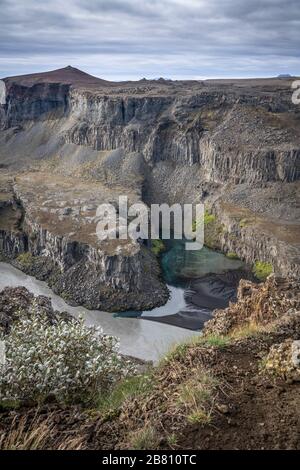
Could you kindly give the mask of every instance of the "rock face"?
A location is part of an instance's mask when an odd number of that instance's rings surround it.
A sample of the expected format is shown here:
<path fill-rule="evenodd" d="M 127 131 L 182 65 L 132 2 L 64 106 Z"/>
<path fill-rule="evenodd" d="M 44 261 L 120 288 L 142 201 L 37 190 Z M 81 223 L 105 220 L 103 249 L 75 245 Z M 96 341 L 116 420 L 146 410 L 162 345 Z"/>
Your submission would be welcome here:
<path fill-rule="evenodd" d="M 204 202 L 224 229 L 219 231 L 216 246 L 226 252 L 233 251 L 250 264 L 258 260 L 272 263 L 277 275 L 298 275 L 300 271 L 299 211 L 293 198 L 299 198 L 300 118 L 299 110 L 291 101 L 291 79 L 281 79 L 238 81 L 173 82 L 164 80 L 117 83 L 105 82 L 71 67 L 43 74 L 7 78 L 2 81 L 0 112 L 0 166 L 14 174 L 32 167 L 41 174 L 54 175 L 59 184 L 64 185 L 59 179 L 62 175 L 69 180 L 69 184 L 86 179 L 102 186 L 100 199 L 105 202 L 104 186 L 117 194 L 125 194 L 129 191 L 147 203 Z M 90 237 L 78 236 L 77 228 L 65 226 L 68 220 L 75 224 L 79 205 L 72 201 L 60 207 L 41 206 L 46 200 L 36 201 L 39 215 L 34 210 L 19 181 L 15 186 L 15 194 L 20 200 L 26 213 L 23 226 L 28 238 L 12 236 L 9 230 L 1 235 L 2 248 L 14 254 L 28 249 L 34 255 L 46 255 L 64 272 L 74 272 L 73 280 L 81 259 L 98 267 L 98 280 L 110 288 L 118 290 L 121 285 L 124 293 L 144 289 L 142 279 L 146 277 L 141 266 L 150 255 L 138 247 L 134 256 L 127 256 L 125 247 L 120 247 L 119 254 L 103 257 L 93 247 Z M 46 219 L 51 219 L 54 213 L 56 221 L 45 230 Z M 63 202 L 64 193 L 56 186 L 57 196 Z M 59 233 L 60 226 L 65 228 L 65 233 Z M 91 196 L 84 204 L 90 205 Z M 252 222 L 244 224 L 244 218 Z M 76 236 L 68 237 L 74 231 Z"/>
<path fill-rule="evenodd" d="M 241 280 L 239 286 L 237 296 L 237 302 L 234 304 L 230 304 L 228 308 L 223 310 L 215 310 L 213 318 L 206 323 L 204 331 L 205 335 L 215 334 L 222 335 L 226 335 L 232 332 L 236 329 L 255 325 L 259 328 L 264 326 L 278 323 L 277 329 L 282 330 L 290 329 L 297 338 L 300 333 L 293 325 L 293 321 L 294 317 L 299 319 L 300 311 L 299 282 L 292 280 L 284 280 L 270 275 L 264 284 L 255 284 L 249 281 Z"/>
<path fill-rule="evenodd" d="M 140 152 L 145 160 L 152 164 L 162 161 L 169 161 L 186 165 L 200 164 L 205 180 L 212 182 L 226 182 L 230 179 L 235 182 L 274 181 L 295 181 L 299 176 L 299 163 L 300 159 L 299 136 L 296 130 L 298 123 L 297 114 L 286 115 L 291 111 L 289 89 L 278 96 L 272 86 L 263 89 L 255 88 L 245 91 L 237 87 L 219 88 L 194 82 L 184 87 L 176 82 L 164 86 L 159 83 L 152 85 L 146 95 L 143 87 L 139 88 L 128 85 L 125 89 L 103 86 L 91 90 L 88 81 L 84 88 L 65 83 L 53 83 L 46 78 L 39 80 L 17 78 L 4 80 L 6 88 L 6 104 L 1 106 L 4 113 L 0 126 L 5 129 L 40 119 L 54 120 L 65 117 L 68 123 L 61 127 L 61 141 L 70 144 L 88 146 L 96 150 L 114 150 L 122 147 L 126 153 Z"/>
<path fill-rule="evenodd" d="M 300 382 L 300 341 L 288 339 L 281 343 L 276 344 L 272 346 L 267 356 L 265 366 L 268 372 L 278 375 L 288 382 L 291 383 L 296 382 Z"/>
<path fill-rule="evenodd" d="M 96 209 L 100 203 L 115 201 L 113 191 L 90 182 L 74 181 L 58 176 L 54 185 L 48 175 L 44 174 L 29 173 L 16 178 L 12 188 L 12 192 L 19 205 L 18 209 L 8 200 L 6 204 L 14 217 L 10 227 L 2 211 L 3 229 L 0 233 L 1 250 L 9 257 L 17 257 L 14 262 L 16 266 L 40 279 L 48 281 L 55 292 L 61 295 L 68 301 L 95 309 L 115 310 L 146 309 L 165 302 L 168 297 L 167 289 L 160 280 L 160 269 L 154 255 L 138 242 L 131 239 L 125 240 L 109 240 L 99 241 L 96 234 L 97 221 L 96 216 Z M 135 200 L 137 196 L 128 192 L 129 199 Z"/>
<path fill-rule="evenodd" d="M 56 322 L 60 318 L 64 318 L 66 321 L 72 318 L 67 312 L 61 313 L 53 310 L 50 299 L 43 296 L 35 296 L 23 287 L 19 287 L 15 288 L 5 288 L 0 293 L 0 330 L 5 333 L 9 333 L 11 325 L 22 315 L 23 316 L 29 317 L 34 313 L 38 313 L 39 315 L 46 316 L 47 320 L 52 324 Z"/>

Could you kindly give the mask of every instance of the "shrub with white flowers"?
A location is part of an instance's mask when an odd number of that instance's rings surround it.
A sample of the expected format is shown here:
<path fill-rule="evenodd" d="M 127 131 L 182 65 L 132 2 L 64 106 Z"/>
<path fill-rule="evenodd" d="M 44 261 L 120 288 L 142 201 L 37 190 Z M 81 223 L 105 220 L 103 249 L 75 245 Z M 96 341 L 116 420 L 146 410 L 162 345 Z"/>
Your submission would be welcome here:
<path fill-rule="evenodd" d="M 22 317 L 12 326 L 10 334 L 0 339 L 5 340 L 5 363 L 0 364 L 0 401 L 41 402 L 51 397 L 59 401 L 68 403 L 87 402 L 94 400 L 103 392 L 107 391 L 114 383 L 131 370 L 130 361 L 124 361 L 119 353 L 119 344 L 116 338 L 104 334 L 100 328 L 85 326 L 82 319 L 69 321 L 59 320 L 51 325 L 45 317 L 36 314 L 29 318 Z"/>

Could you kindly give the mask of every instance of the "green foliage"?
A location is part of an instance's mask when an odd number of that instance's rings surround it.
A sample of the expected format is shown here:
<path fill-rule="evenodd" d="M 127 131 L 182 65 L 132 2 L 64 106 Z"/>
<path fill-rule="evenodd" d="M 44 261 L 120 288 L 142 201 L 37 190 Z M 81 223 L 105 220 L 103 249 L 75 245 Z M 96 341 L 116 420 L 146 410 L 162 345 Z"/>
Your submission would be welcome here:
<path fill-rule="evenodd" d="M 227 258 L 237 260 L 239 259 L 238 255 L 234 252 L 228 252 L 226 255 Z"/>
<path fill-rule="evenodd" d="M 160 363 L 160 367 L 165 367 L 169 363 L 175 361 L 179 361 L 184 360 L 190 349 L 197 346 L 208 347 L 213 346 L 211 347 L 223 348 L 227 346 L 230 342 L 230 338 L 226 336 L 216 335 L 210 335 L 204 336 L 198 335 L 191 338 L 182 343 L 173 346 Z"/>
<path fill-rule="evenodd" d="M 191 424 L 208 424 L 211 422 L 211 418 L 210 414 L 205 412 L 202 410 L 196 410 L 188 415 L 187 417 L 187 421 Z"/>
<path fill-rule="evenodd" d="M 160 255 L 164 250 L 165 252 L 165 246 L 164 242 L 160 239 L 154 240 L 156 239 L 152 240 L 151 241 L 151 250 L 156 256 L 160 256 Z"/>
<path fill-rule="evenodd" d="M 82 319 L 78 321 L 74 319 L 67 322 L 62 319 L 57 320 L 54 324 L 50 324 L 46 316 L 39 311 L 39 306 L 35 304 L 35 308 L 30 319 L 19 314 L 19 320 L 13 324 L 9 335 L 0 338 L 5 341 L 5 363 L 0 366 L 0 402 L 42 403 L 51 397 L 62 403 L 86 403 L 93 402 L 100 393 L 106 393 L 116 383 L 131 371 L 131 365 L 119 356 L 119 344 L 116 338 L 104 334 L 100 328 L 86 327 Z"/>
<path fill-rule="evenodd" d="M 224 348 L 225 347 L 230 343 L 230 339 L 227 337 L 222 336 L 218 335 L 209 335 L 202 338 L 202 340 L 204 345 L 212 346 L 220 348 Z"/>
<path fill-rule="evenodd" d="M 168 444 L 172 449 L 177 446 L 178 439 L 175 433 L 173 433 L 167 436 L 167 440 Z"/>
<path fill-rule="evenodd" d="M 187 342 L 173 346 L 163 359 L 161 360 L 160 364 L 163 368 L 168 362 L 179 360 L 184 358 L 188 350 L 191 343 L 191 341 L 187 341 Z"/>
<path fill-rule="evenodd" d="M 273 267 L 271 263 L 256 261 L 253 267 L 253 272 L 257 279 L 261 280 L 259 281 L 264 281 L 273 271 Z"/>
<path fill-rule="evenodd" d="M 211 223 L 216 221 L 216 216 L 212 214 L 210 214 L 206 209 L 204 216 L 204 226 L 206 226 Z"/>
<path fill-rule="evenodd" d="M 21 406 L 21 405 L 20 401 L 16 400 L 7 400 L 5 401 L 1 401 L 0 404 L 0 412 L 3 411 L 7 411 L 19 409 Z"/>
<path fill-rule="evenodd" d="M 241 219 L 239 224 L 240 228 L 243 228 L 248 226 L 254 223 L 255 222 L 255 218 L 251 218 L 251 217 L 249 218 L 245 218 Z"/>
<path fill-rule="evenodd" d="M 100 397 L 99 402 L 97 407 L 101 412 L 110 414 L 118 411 L 118 410 L 126 400 L 135 398 L 145 393 L 149 393 L 153 388 L 154 384 L 154 381 L 151 373 L 147 374 L 139 375 L 129 377 L 124 379 L 115 386 L 114 389 L 105 394 Z"/>
<path fill-rule="evenodd" d="M 204 217 L 204 226 L 206 226 L 216 221 L 216 219 L 215 215 L 209 213 L 208 210 L 205 210 Z M 192 224 L 192 229 L 195 233 L 197 227 L 198 221 L 196 220 L 194 220 Z"/>
<path fill-rule="evenodd" d="M 32 265 L 33 259 L 33 255 L 29 252 L 28 252 L 20 254 L 17 258 L 17 261 L 24 267 L 29 267 Z"/>
<path fill-rule="evenodd" d="M 242 218 L 239 224 L 240 228 L 243 228 L 247 226 L 248 225 L 248 221 L 245 217 L 243 220 Z"/>

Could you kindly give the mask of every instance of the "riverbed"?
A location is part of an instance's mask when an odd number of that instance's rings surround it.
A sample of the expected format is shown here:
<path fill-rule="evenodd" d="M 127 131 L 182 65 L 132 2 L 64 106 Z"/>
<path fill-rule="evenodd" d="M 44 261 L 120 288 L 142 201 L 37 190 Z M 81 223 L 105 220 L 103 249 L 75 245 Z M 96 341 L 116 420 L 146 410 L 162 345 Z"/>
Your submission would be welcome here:
<path fill-rule="evenodd" d="M 165 240 L 166 251 L 161 255 L 161 265 L 164 279 L 169 289 L 170 297 L 166 304 L 150 311 L 136 312 L 123 312 L 115 316 L 124 317 L 140 317 L 147 320 L 156 321 L 193 330 L 201 330 L 205 322 L 211 318 L 214 309 L 226 308 L 230 301 L 235 301 L 238 282 L 245 274 L 245 265 L 241 260 L 228 258 L 222 253 L 204 247 L 200 250 L 190 251 L 185 250 L 185 240 Z"/>
<path fill-rule="evenodd" d="M 72 307 L 50 289 L 45 282 L 40 281 L 26 274 L 7 263 L 0 262 L 0 290 L 8 286 L 12 287 L 23 286 L 36 295 L 43 295 L 49 297 L 55 310 L 68 312 L 77 318 L 82 315 L 87 325 L 101 326 L 104 332 L 120 338 L 120 349 L 123 354 L 135 357 L 156 363 L 172 346 L 194 336 L 199 335 L 204 323 L 210 318 L 215 308 L 225 308 L 230 300 L 234 300 L 237 277 L 231 273 L 238 273 L 243 266 L 240 260 L 229 260 L 224 255 L 205 248 L 199 251 L 191 252 L 184 252 L 184 242 L 174 241 L 167 245 L 167 251 L 161 256 L 161 263 L 164 277 L 170 292 L 170 298 L 164 306 L 146 312 L 128 312 L 116 314 L 95 310 L 89 310 L 83 307 Z"/>

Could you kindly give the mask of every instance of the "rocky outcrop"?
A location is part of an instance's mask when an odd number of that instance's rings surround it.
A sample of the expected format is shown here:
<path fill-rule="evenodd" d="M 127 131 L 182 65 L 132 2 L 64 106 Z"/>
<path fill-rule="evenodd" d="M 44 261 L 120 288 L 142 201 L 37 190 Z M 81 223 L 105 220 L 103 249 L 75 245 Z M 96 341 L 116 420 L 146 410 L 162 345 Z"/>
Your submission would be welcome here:
<path fill-rule="evenodd" d="M 24 86 L 17 83 L 12 83 L 5 81 L 5 104 L 2 105 L 2 111 L 0 114 L 0 128 L 4 129 L 24 124 L 27 121 L 42 119 L 52 119 L 62 117 L 67 110 L 67 101 L 69 86 L 57 83 L 51 84 L 35 84 L 30 87 Z"/>
<path fill-rule="evenodd" d="M 265 360 L 265 367 L 268 372 L 279 376 L 289 383 L 300 382 L 300 340 L 288 339 L 281 343 L 275 344 L 271 347 L 269 352 Z"/>
<path fill-rule="evenodd" d="M 268 262 L 271 263 L 276 273 L 282 276 L 287 277 L 291 276 L 297 278 L 300 274 L 300 261 L 298 239 L 299 227 L 287 221 L 285 226 L 279 222 L 273 219 L 270 220 L 247 209 L 228 203 L 221 198 L 213 204 L 212 210 L 215 215 L 215 223 L 211 227 L 207 227 L 208 233 L 212 228 L 213 239 L 213 243 L 212 247 L 219 249 L 226 253 L 235 253 L 239 258 L 245 260 L 250 266 L 256 261 Z"/>
<path fill-rule="evenodd" d="M 33 315 L 37 314 L 41 316 L 46 317 L 50 324 L 54 324 L 58 320 L 63 318 L 67 321 L 72 318 L 67 312 L 58 312 L 53 310 L 50 299 L 44 296 L 35 296 L 24 287 L 11 288 L 7 287 L 0 292 L 0 330 L 6 334 L 9 333 L 12 324 L 17 321 L 20 316 L 29 318 Z"/>
<path fill-rule="evenodd" d="M 204 335 L 226 335 L 233 332 L 238 329 L 249 327 L 263 328 L 267 326 L 276 325 L 277 330 L 286 332 L 289 327 L 291 333 L 297 337 L 300 333 L 297 328 L 299 328 L 300 302 L 299 291 L 299 282 L 294 280 L 276 278 L 273 274 L 262 284 L 255 284 L 249 281 L 241 280 L 239 286 L 237 296 L 237 302 L 230 304 L 228 308 L 223 310 L 215 310 L 214 317 L 205 324 Z M 295 329 L 293 318 L 298 318 L 298 327 Z"/>
<path fill-rule="evenodd" d="M 18 268 L 42 280 L 47 280 L 55 292 L 59 294 L 70 303 L 82 305 L 88 308 L 112 311 L 129 310 L 146 310 L 166 302 L 169 294 L 160 277 L 160 269 L 155 256 L 143 245 L 130 239 L 126 240 L 115 240 L 100 242 L 96 236 L 95 201 L 89 207 L 88 199 L 97 189 L 100 204 L 103 196 L 98 185 L 80 183 L 75 190 L 76 194 L 80 193 L 78 210 L 74 205 L 73 192 L 73 182 L 61 179 L 59 189 L 59 200 L 56 187 L 52 185 L 52 179 L 46 176 L 33 173 L 17 179 L 14 188 L 14 197 L 23 213 L 17 217 L 12 225 L 7 224 L 0 233 L 0 248 L 11 259 L 17 258 L 13 262 Z M 71 197 L 73 202 L 72 210 L 68 200 L 62 200 Z M 13 213 L 13 205 L 9 208 Z"/>

